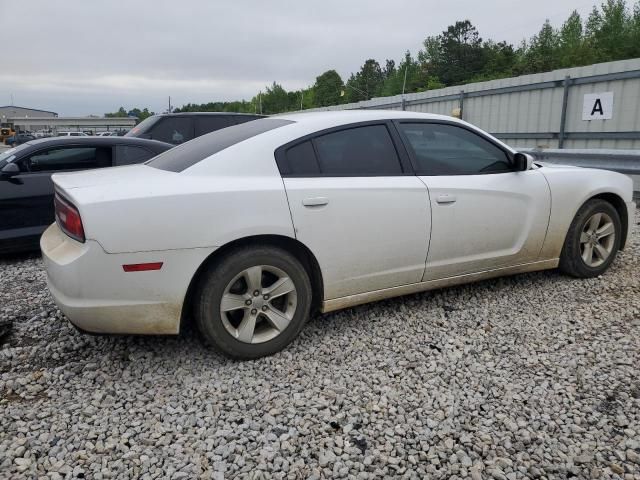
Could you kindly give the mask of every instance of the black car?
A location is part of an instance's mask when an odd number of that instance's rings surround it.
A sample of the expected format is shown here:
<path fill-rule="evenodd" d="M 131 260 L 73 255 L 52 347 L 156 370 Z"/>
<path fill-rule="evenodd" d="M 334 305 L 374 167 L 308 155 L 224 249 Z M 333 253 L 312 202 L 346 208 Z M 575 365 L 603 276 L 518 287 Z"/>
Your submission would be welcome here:
<path fill-rule="evenodd" d="M 153 139 L 174 144 L 181 144 L 194 138 L 220 129 L 265 117 L 261 115 L 232 113 L 222 113 L 196 112 L 194 113 L 177 113 L 157 115 L 149 117 L 133 128 L 125 136 L 134 137 Z"/>
<path fill-rule="evenodd" d="M 173 147 L 173 145 L 157 141 L 136 138 L 114 137 L 54 137 L 34 140 L 14 148 L 0 152 L 0 254 L 39 248 L 38 244 L 41 233 L 54 221 L 53 186 L 50 176 L 56 173 L 141 163 Z"/>

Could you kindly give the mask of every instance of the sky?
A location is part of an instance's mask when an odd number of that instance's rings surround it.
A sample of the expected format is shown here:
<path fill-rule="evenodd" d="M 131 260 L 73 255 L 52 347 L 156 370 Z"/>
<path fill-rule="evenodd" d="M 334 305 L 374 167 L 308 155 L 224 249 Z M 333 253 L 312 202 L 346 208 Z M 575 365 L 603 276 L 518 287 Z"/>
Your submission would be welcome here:
<path fill-rule="evenodd" d="M 169 95 L 173 106 L 214 101 L 249 99 L 275 80 L 289 91 L 312 85 L 319 74 L 335 68 L 345 81 L 367 58 L 374 58 L 383 65 L 386 58 L 399 60 L 407 49 L 416 54 L 427 36 L 436 35 L 458 20 L 469 19 L 477 28 L 482 38 L 517 44 L 537 33 L 547 17 L 558 28 L 575 8 L 585 18 L 596 3 L 592 0 L 446 0 L 397 0 L 393 2 L 373 0 L 171 0 L 30 0 L 26 1 L 0 0 L 0 36 L 5 47 L 0 75 L 0 105 L 15 105 L 54 111 L 63 116 L 101 115 L 119 108 L 147 107 L 154 112 L 166 111 Z"/>

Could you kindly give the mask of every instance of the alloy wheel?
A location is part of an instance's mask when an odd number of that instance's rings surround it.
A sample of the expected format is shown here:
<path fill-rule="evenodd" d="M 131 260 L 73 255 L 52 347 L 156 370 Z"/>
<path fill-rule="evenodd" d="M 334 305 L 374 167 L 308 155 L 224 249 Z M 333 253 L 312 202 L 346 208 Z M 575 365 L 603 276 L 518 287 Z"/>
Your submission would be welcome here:
<path fill-rule="evenodd" d="M 610 216 L 602 212 L 594 214 L 588 219 L 583 228 L 580 238 L 580 250 L 582 259 L 586 265 L 593 268 L 601 265 L 608 259 L 612 252 L 615 244 L 615 226 Z"/>
<path fill-rule="evenodd" d="M 222 296 L 220 306 L 220 312 L 223 324 L 228 333 L 240 342 L 256 344 L 268 341 L 276 337 L 285 330 L 293 318 L 297 307 L 297 291 L 294 283 L 284 271 L 276 267 L 267 265 L 259 265 L 245 269 L 233 278 L 226 287 Z"/>

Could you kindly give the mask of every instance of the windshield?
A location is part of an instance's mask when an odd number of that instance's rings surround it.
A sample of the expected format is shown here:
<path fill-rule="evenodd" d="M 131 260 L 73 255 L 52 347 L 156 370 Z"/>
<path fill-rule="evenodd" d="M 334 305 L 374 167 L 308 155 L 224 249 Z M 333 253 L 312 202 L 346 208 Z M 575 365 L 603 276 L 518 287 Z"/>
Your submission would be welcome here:
<path fill-rule="evenodd" d="M 133 128 L 128 132 L 127 132 L 125 136 L 130 137 L 136 137 L 142 134 L 147 132 L 150 128 L 152 126 L 162 117 L 158 115 L 154 115 L 156 116 L 151 116 L 146 119 Z"/>
<path fill-rule="evenodd" d="M 8 149 L 9 150 L 0 151 L 0 168 L 4 167 L 8 163 L 12 162 L 16 158 L 16 154 L 25 149 L 29 147 L 26 143 L 16 147 Z"/>
<path fill-rule="evenodd" d="M 149 160 L 146 164 L 152 167 L 173 172 L 181 172 L 208 157 L 225 149 L 250 138 L 294 122 L 289 120 L 269 118 L 252 121 L 221 129 L 199 137 L 169 150 Z"/>

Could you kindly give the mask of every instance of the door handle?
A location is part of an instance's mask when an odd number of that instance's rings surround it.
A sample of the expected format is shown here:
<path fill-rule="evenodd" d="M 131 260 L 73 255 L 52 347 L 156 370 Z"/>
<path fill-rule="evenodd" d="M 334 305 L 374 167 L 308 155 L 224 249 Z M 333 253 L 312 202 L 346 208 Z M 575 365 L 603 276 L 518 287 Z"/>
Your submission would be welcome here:
<path fill-rule="evenodd" d="M 446 204 L 455 203 L 457 199 L 454 195 L 444 194 L 437 196 L 436 201 L 439 204 Z"/>
<path fill-rule="evenodd" d="M 324 197 L 313 197 L 309 198 L 304 198 L 302 202 L 304 206 L 310 207 L 321 206 L 327 205 L 329 202 L 328 198 Z"/>

